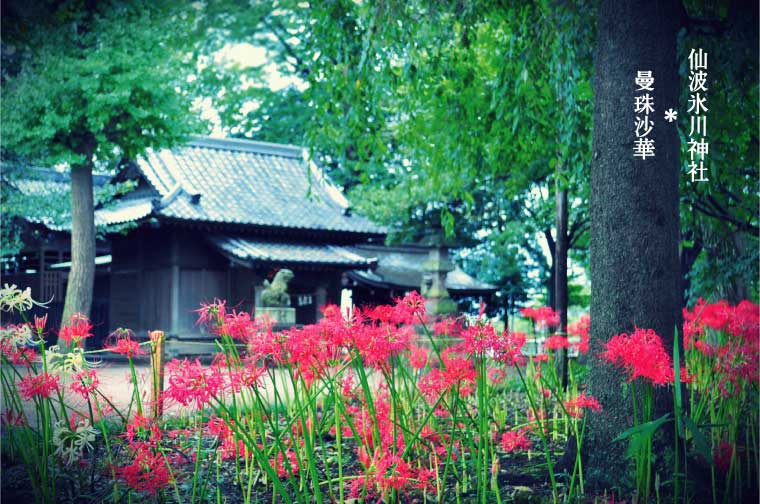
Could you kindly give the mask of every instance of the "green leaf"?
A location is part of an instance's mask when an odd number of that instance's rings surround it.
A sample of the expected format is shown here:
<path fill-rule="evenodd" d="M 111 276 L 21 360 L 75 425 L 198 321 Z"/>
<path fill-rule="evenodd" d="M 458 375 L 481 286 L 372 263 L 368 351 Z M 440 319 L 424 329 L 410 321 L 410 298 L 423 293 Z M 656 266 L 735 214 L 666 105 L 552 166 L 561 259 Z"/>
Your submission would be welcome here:
<path fill-rule="evenodd" d="M 678 420 L 681 418 L 682 404 L 680 363 L 679 340 L 679 334 L 677 328 L 674 329 L 673 352 L 674 378 L 674 412 L 678 435 L 683 437 L 683 428 L 682 423 Z"/>
<path fill-rule="evenodd" d="M 713 464 L 712 450 L 711 450 L 709 442 L 707 438 L 689 416 L 685 415 L 681 419 L 692 436 L 694 443 L 695 449 L 709 464 Z"/>
<path fill-rule="evenodd" d="M 615 438 L 614 441 L 622 441 L 629 438 L 629 446 L 627 452 L 627 456 L 634 457 L 639 451 L 652 437 L 658 428 L 668 421 L 670 417 L 670 412 L 657 419 L 637 425 L 628 429 Z"/>

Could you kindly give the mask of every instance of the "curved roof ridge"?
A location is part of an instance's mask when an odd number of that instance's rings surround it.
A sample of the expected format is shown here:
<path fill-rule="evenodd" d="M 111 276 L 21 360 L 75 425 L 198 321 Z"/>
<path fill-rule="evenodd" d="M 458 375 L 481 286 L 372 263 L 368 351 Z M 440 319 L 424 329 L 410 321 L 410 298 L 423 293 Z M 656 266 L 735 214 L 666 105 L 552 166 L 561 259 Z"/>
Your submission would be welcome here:
<path fill-rule="evenodd" d="M 186 145 L 224 150 L 241 151 L 287 157 L 300 158 L 302 155 L 303 147 L 286 144 L 279 144 L 254 140 L 235 138 L 217 138 L 206 136 L 192 135 Z"/>

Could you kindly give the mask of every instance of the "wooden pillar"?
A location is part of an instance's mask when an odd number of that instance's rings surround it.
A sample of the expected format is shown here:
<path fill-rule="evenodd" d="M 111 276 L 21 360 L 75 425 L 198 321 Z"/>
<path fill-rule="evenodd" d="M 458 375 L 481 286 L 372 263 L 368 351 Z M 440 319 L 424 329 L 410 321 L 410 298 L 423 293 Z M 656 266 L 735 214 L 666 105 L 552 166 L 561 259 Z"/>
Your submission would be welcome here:
<path fill-rule="evenodd" d="M 170 256 L 171 280 L 171 305 L 170 334 L 177 335 L 180 329 L 180 284 L 180 275 L 179 258 L 178 241 L 175 233 L 171 233 L 171 252 Z"/>
<path fill-rule="evenodd" d="M 153 417 L 157 419 L 161 418 L 163 411 L 164 368 L 165 354 L 165 335 L 163 331 L 151 331 L 149 335 L 151 343 L 152 385 L 152 395 L 151 400 Z"/>
<path fill-rule="evenodd" d="M 317 287 L 315 294 L 315 299 L 316 321 L 321 320 L 322 316 L 321 308 L 327 303 L 327 289 L 323 284 Z"/>
<path fill-rule="evenodd" d="M 40 253 L 38 270 L 37 274 L 38 278 L 38 289 L 36 293 L 37 298 L 44 300 L 47 296 L 47 293 L 43 291 L 45 291 L 45 277 L 44 273 L 45 269 L 45 247 L 40 247 L 39 255 Z"/>

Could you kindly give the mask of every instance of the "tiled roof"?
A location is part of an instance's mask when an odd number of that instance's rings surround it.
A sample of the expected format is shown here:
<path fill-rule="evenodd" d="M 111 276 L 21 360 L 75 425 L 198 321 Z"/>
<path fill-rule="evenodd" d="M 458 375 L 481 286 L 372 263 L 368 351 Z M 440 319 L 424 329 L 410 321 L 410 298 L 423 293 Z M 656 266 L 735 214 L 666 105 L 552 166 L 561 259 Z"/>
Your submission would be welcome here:
<path fill-rule="evenodd" d="M 43 168 L 30 168 L 26 178 L 17 178 L 10 180 L 8 184 L 25 195 L 49 198 L 70 198 L 70 176 L 68 172 L 60 172 Z M 122 223 L 132 221 L 143 217 L 149 214 L 151 210 L 150 198 L 141 200 L 126 200 L 111 202 L 104 208 L 95 211 L 95 226 L 102 226 Z M 52 230 L 57 231 L 70 231 L 70 217 L 67 213 L 61 216 L 60 221 L 45 217 L 39 219 L 28 217 L 29 222 L 42 224 Z M 109 175 L 95 174 L 93 178 L 93 184 L 96 189 L 107 184 L 111 177 Z M 95 196 L 95 206 L 99 204 L 97 190 Z"/>
<path fill-rule="evenodd" d="M 376 259 L 353 253 L 348 248 L 336 245 L 278 242 L 224 235 L 213 235 L 208 238 L 223 254 L 251 265 L 258 262 L 316 264 L 342 266 L 354 268 L 363 267 L 370 267 L 376 263 Z"/>
<path fill-rule="evenodd" d="M 196 137 L 185 146 L 149 152 L 137 162 L 141 172 L 160 195 L 161 203 L 155 214 L 168 218 L 192 221 L 370 234 L 384 234 L 385 230 L 363 217 L 349 214 L 347 202 L 340 191 L 325 178 L 314 164 L 306 161 L 301 148 L 290 146 L 243 140 Z"/>
<path fill-rule="evenodd" d="M 358 282 L 378 287 L 393 288 L 420 289 L 423 274 L 422 265 L 428 258 L 429 247 L 413 245 L 397 246 L 358 245 L 351 247 L 352 251 L 365 257 L 377 257 L 377 267 L 373 271 L 355 270 L 350 272 L 350 276 Z M 446 283 L 447 289 L 454 292 L 491 293 L 497 290 L 496 286 L 477 280 L 456 266 L 455 269 L 447 274 Z"/>
<path fill-rule="evenodd" d="M 152 212 L 153 208 L 152 198 L 142 198 L 138 199 L 124 199 L 115 203 L 107 208 L 95 211 L 95 221 L 96 225 L 103 225 L 118 224 L 137 220 L 147 216 Z"/>
<path fill-rule="evenodd" d="M 326 178 L 315 164 L 305 159 L 303 150 L 299 147 L 246 140 L 194 137 L 187 144 L 171 149 L 150 150 L 137 161 L 137 172 L 149 183 L 140 194 L 130 194 L 95 212 L 96 225 L 118 224 L 142 219 L 151 215 L 170 219 L 215 224 L 232 224 L 271 228 L 349 233 L 362 235 L 361 241 L 368 235 L 383 236 L 387 231 L 361 216 L 351 214 L 348 203 L 341 191 Z M 46 169 L 37 169 L 33 176 L 12 181 L 22 193 L 67 197 L 70 185 L 69 174 Z M 106 184 L 110 176 L 97 175 L 94 179 L 97 186 Z M 60 230 L 70 229 L 70 224 L 59 225 L 43 222 Z"/>

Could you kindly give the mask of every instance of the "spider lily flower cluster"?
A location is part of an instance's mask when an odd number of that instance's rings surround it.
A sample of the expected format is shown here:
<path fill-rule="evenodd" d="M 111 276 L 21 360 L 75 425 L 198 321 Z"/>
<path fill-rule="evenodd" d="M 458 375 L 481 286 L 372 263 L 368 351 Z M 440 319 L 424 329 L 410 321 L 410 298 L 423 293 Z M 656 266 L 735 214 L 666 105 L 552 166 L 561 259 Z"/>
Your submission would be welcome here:
<path fill-rule="evenodd" d="M 271 321 L 231 309 L 221 299 L 197 309 L 198 323 L 216 339 L 218 352 L 210 359 L 173 359 L 163 366 L 165 385 L 157 399 L 166 406 L 167 415 L 142 393 L 133 359 L 144 354 L 155 358 L 163 335 L 156 331 L 144 339 L 128 330 L 118 330 L 106 340 L 105 349 L 128 360 L 131 400 L 126 409 L 117 409 L 101 387 L 103 380 L 93 363 L 99 351 L 84 351 L 83 341 L 91 335 L 92 324 L 77 314 L 58 333 L 72 347 L 67 353 L 43 345 L 44 320 L 2 328 L 3 381 L 5 453 L 27 466 L 37 502 L 58 502 L 63 488 L 71 486 L 69 493 L 93 494 L 99 486 L 110 485 L 107 500 L 117 502 L 143 497 L 159 501 L 196 502 L 223 501 L 234 491 L 243 502 L 344 502 L 353 499 L 370 502 L 442 501 L 451 497 L 465 501 L 498 502 L 506 492 L 505 467 L 540 454 L 552 486 L 550 499 L 557 502 L 578 497 L 585 492 L 581 454 L 587 417 L 604 407 L 579 382 L 584 366 L 571 360 L 568 386 L 564 389 L 553 364 L 557 350 L 572 347 L 587 353 L 589 320 L 584 317 L 568 328 L 575 340 L 556 335 L 547 337 L 546 353 L 527 357 L 522 349 L 529 335 L 499 330 L 482 318 L 427 320 L 422 297 L 413 292 L 390 305 L 354 309 L 348 318 L 335 306 L 326 306 L 317 324 L 275 332 Z M 555 471 L 554 464 L 571 436 L 579 448 L 573 467 Z M 526 312 L 544 334 L 557 317 L 548 307 Z M 672 374 L 658 368 L 657 380 L 672 383 Z M 628 373 L 639 361 L 621 364 Z M 737 457 L 724 448 L 729 464 Z M 607 351 L 614 354 L 614 337 Z M 522 391 L 515 399 L 514 384 Z"/>

